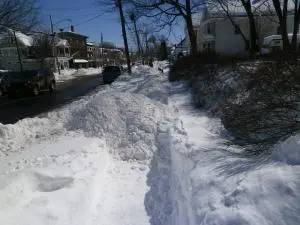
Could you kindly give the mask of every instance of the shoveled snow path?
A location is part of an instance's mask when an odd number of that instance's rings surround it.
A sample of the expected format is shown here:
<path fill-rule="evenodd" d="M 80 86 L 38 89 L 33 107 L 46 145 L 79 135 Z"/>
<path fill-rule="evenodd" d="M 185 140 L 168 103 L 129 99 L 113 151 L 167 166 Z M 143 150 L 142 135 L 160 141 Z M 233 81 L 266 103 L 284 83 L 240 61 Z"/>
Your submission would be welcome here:
<path fill-rule="evenodd" d="M 159 74 L 146 67 L 133 68 L 139 72 L 129 76 L 122 76 L 110 86 L 54 112 L 43 118 L 25 119 L 13 125 L 0 125 L 0 210 L 1 224 L 10 225 L 38 225 L 42 224 L 65 225 L 196 225 L 227 225 L 238 224 L 249 225 L 298 224 L 299 218 L 300 187 L 299 158 L 294 150 L 299 148 L 300 138 L 296 137 L 281 146 L 275 160 L 271 157 L 263 162 L 230 154 L 239 152 L 240 148 L 228 148 L 224 131 L 219 120 L 215 118 L 209 118 L 205 113 L 193 108 L 187 86 L 181 83 L 169 84 L 166 74 Z M 290 156 L 281 161 L 287 147 Z M 292 165 L 285 163 L 292 161 Z"/>

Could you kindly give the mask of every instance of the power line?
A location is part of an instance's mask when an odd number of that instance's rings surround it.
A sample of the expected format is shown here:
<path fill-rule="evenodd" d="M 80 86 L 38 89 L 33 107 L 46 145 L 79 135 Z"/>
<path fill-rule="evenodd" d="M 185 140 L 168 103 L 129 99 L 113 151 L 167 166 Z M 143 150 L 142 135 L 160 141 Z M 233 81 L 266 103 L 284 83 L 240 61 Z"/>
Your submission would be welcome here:
<path fill-rule="evenodd" d="M 94 6 L 89 6 L 91 7 L 86 7 L 70 8 L 42 8 L 42 10 L 47 11 L 79 11 L 93 9 L 96 7 Z"/>

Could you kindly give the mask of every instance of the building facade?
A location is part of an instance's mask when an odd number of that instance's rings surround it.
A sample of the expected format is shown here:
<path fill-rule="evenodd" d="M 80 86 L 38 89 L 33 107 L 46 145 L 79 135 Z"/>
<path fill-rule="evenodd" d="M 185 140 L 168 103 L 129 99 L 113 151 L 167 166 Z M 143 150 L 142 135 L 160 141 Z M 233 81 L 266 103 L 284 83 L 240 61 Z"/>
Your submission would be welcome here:
<path fill-rule="evenodd" d="M 62 39 L 66 39 L 70 46 L 70 56 L 71 58 L 70 63 L 70 67 L 80 68 L 84 67 L 88 67 L 87 52 L 87 46 L 86 41 L 88 37 L 84 35 L 76 33 L 73 26 L 71 26 L 70 31 L 62 31 L 62 30 L 56 35 Z"/>
<path fill-rule="evenodd" d="M 230 20 L 225 12 L 224 8 L 217 4 L 212 5 L 206 5 L 200 13 L 193 17 L 193 24 L 196 24 L 194 29 L 197 37 L 198 51 L 203 52 L 208 51 L 215 52 L 221 55 L 244 55 L 248 54 L 247 45 L 240 32 L 246 37 L 247 41 L 250 41 L 249 20 L 243 6 L 235 5 L 230 5 L 225 8 L 231 18 Z M 256 43 L 261 47 L 264 37 L 280 33 L 280 28 L 278 19 L 276 14 L 272 7 L 271 2 L 265 1 L 264 4 L 257 5 L 253 5 L 253 10 L 256 22 L 256 27 L 258 35 Z M 290 13 L 287 18 L 287 25 L 288 33 L 292 33 L 294 24 L 293 19 L 293 15 Z M 292 5 L 289 5 L 289 11 L 293 11 Z"/>

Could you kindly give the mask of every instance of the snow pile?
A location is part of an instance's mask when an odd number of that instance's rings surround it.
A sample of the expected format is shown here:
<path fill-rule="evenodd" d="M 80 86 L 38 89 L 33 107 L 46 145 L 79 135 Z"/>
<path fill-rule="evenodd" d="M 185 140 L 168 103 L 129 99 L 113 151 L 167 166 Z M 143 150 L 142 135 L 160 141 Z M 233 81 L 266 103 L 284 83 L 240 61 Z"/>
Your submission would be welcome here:
<path fill-rule="evenodd" d="M 165 106 L 149 99 L 142 95 L 114 92 L 107 92 L 95 97 L 82 107 L 79 107 L 70 112 L 70 117 L 66 127 L 70 130 L 78 130 L 82 131 L 89 136 L 96 137 L 105 138 L 114 153 L 119 156 L 124 160 L 132 159 L 139 160 L 148 160 L 152 158 L 153 154 L 156 150 L 155 146 L 156 138 L 158 131 L 158 124 L 164 124 L 168 118 L 166 111 Z"/>
<path fill-rule="evenodd" d="M 76 79 L 76 78 L 88 75 L 94 75 L 102 73 L 102 69 L 101 67 L 99 68 L 81 68 L 77 70 L 75 69 L 62 70 L 61 69 L 60 74 L 57 72 L 54 73 L 57 81 L 60 82 L 66 81 L 67 80 Z"/>
<path fill-rule="evenodd" d="M 150 67 L 135 68 L 143 73 L 126 74 L 119 77 L 113 84 L 91 96 L 87 96 L 41 118 L 25 119 L 13 125 L 0 125 L 0 148 L 2 152 L 0 164 L 0 214 L 3 224 L 18 225 L 54 224 L 123 225 L 196 225 L 200 224 L 213 225 L 239 224 L 252 225 L 297 224 L 300 220 L 300 212 L 299 136 L 294 136 L 276 146 L 276 150 L 270 157 L 265 159 L 244 157 L 239 147 L 227 145 L 226 133 L 219 119 L 208 117 L 205 113 L 193 108 L 188 86 L 182 83 L 168 84 L 166 74 L 154 73 Z"/>
<path fill-rule="evenodd" d="M 291 165 L 300 165 L 300 136 L 299 134 L 289 138 L 283 142 L 279 143 L 275 148 L 272 153 L 272 156 L 274 160 L 278 160 L 279 161 L 284 162 Z"/>
<path fill-rule="evenodd" d="M 170 192 L 173 209 L 169 224 L 175 225 L 188 224 L 194 225 L 199 224 L 215 225 L 234 224 L 264 225 L 279 224 L 297 224 L 300 220 L 300 192 L 299 188 L 300 182 L 299 165 L 294 162 L 295 166 L 277 163 L 271 159 L 250 158 L 242 156 L 242 150 L 237 147 L 230 147 L 226 145 L 226 139 L 222 138 L 222 126 L 219 119 L 210 119 L 204 114 L 186 105 L 189 96 L 184 97 L 175 95 L 171 100 L 171 105 L 179 109 L 179 120 L 171 132 L 170 150 L 171 162 L 171 179 Z M 287 150 L 287 154 L 299 158 L 295 153 L 299 151 L 299 137 L 294 137 L 281 144 L 278 150 L 282 153 Z"/>
<path fill-rule="evenodd" d="M 22 151 L 34 143 L 40 142 L 60 135 L 64 132 L 63 123 L 47 118 L 30 118 L 19 121 L 15 124 L 4 125 L 0 123 L 0 158 L 2 158 L 6 155 L 12 152 L 18 152 Z"/>
<path fill-rule="evenodd" d="M 169 61 L 165 60 L 163 61 L 154 61 L 153 63 L 153 67 L 154 69 L 162 71 L 164 73 L 165 73 L 169 72 L 169 68 L 170 64 Z"/>

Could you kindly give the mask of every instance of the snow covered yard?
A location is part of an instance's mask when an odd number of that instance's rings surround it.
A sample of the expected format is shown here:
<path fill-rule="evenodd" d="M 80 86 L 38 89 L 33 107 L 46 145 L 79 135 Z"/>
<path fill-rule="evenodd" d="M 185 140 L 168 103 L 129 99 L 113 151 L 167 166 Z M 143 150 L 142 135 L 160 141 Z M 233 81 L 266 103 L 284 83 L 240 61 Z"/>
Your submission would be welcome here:
<path fill-rule="evenodd" d="M 243 157 L 239 148 L 227 146 L 226 133 L 218 118 L 212 118 L 192 107 L 188 87 L 182 83 L 171 84 L 167 82 L 167 74 L 159 74 L 156 69 L 143 66 L 133 68 L 134 74 L 130 76 L 125 74 L 110 86 L 93 94 L 40 118 L 25 119 L 13 125 L 0 125 L 0 206 L 1 224 L 20 225 L 50 224 L 123 225 L 194 225 L 205 224 L 210 225 L 239 224 L 248 225 L 299 224 L 300 218 L 300 136 L 293 137 L 275 147 L 274 153 L 264 160 Z"/>
<path fill-rule="evenodd" d="M 65 82 L 63 81 L 74 79 L 78 77 L 79 76 L 91 75 L 95 75 L 100 73 L 102 72 L 102 68 L 82 68 L 77 70 L 75 69 L 62 70 L 61 69 L 60 74 L 57 72 L 54 73 L 57 81 L 60 82 Z"/>

